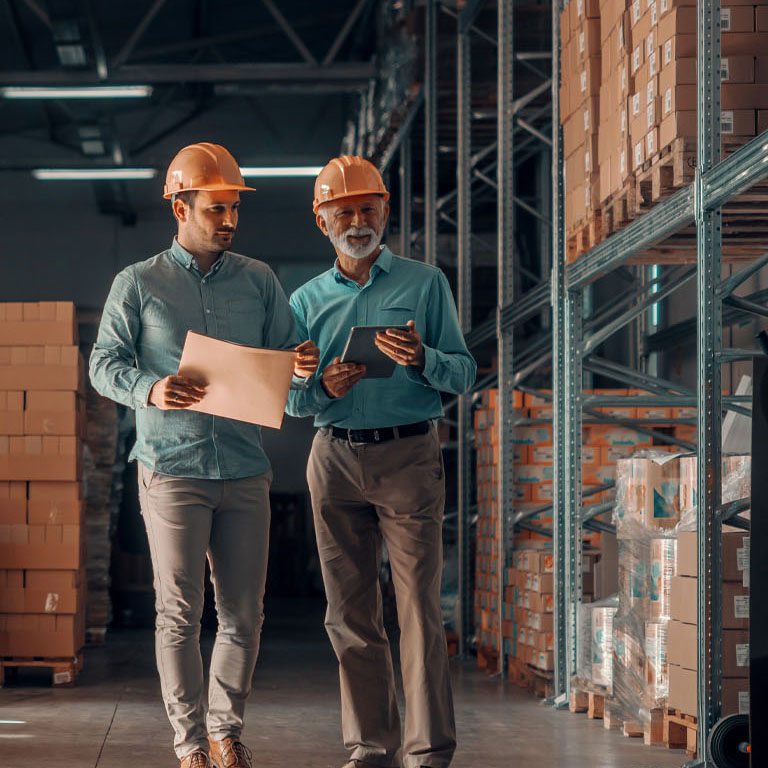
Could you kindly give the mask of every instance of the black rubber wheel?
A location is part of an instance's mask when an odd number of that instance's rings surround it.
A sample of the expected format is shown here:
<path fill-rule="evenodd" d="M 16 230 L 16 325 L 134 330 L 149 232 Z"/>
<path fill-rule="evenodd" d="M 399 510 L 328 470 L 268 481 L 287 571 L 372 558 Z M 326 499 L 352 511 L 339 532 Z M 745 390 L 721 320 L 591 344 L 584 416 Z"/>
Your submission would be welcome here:
<path fill-rule="evenodd" d="M 709 736 L 709 750 L 713 761 L 717 768 L 750 768 L 750 759 L 748 750 L 749 740 L 749 716 L 744 714 L 734 714 L 719 720 L 712 729 Z"/>

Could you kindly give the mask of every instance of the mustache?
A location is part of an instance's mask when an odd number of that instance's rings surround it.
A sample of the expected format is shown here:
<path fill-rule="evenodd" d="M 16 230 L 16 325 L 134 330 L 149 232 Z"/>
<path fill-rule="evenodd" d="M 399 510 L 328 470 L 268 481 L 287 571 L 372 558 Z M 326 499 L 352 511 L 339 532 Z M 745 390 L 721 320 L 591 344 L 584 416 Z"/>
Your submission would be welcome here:
<path fill-rule="evenodd" d="M 363 227 L 359 228 L 351 227 L 344 232 L 342 236 L 346 239 L 351 236 L 358 237 L 368 236 L 372 237 L 376 237 L 377 233 L 372 228 L 368 227 Z"/>

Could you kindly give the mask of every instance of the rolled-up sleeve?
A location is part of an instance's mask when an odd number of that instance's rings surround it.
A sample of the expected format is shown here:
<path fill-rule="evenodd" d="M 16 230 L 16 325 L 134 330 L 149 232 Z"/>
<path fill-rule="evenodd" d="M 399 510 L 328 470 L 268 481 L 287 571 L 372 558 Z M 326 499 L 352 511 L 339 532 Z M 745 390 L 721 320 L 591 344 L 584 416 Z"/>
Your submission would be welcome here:
<path fill-rule="evenodd" d="M 135 278 L 126 270 L 115 277 L 103 311 L 97 339 L 90 356 L 89 371 L 92 385 L 101 395 L 134 409 L 142 408 L 147 406 L 151 388 L 158 378 L 139 370 L 136 364 L 136 343 L 141 329 L 140 300 Z"/>
<path fill-rule="evenodd" d="M 322 386 L 320 376 L 314 376 L 304 379 L 298 379 L 294 378 L 286 407 L 286 413 L 295 417 L 313 416 L 321 412 L 333 399 L 326 394 Z M 290 299 L 290 306 L 295 322 L 295 327 L 299 345 L 309 339 L 304 308 L 296 294 L 293 294 Z"/>
<path fill-rule="evenodd" d="M 446 277 L 442 272 L 437 271 L 430 287 L 426 313 L 427 327 L 422 342 L 424 346 L 425 364 L 423 371 L 419 371 L 413 366 L 407 367 L 407 374 L 411 380 L 438 390 L 455 394 L 461 394 L 469 390 L 476 378 L 477 366 L 465 343 L 459 324 L 455 303 Z"/>

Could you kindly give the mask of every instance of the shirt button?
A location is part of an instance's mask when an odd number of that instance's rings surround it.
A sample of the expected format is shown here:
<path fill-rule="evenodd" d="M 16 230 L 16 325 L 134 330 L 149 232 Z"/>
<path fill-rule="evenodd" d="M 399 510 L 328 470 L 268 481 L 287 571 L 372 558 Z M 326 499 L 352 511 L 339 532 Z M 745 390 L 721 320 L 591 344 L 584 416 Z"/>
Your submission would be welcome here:
<path fill-rule="evenodd" d="M 206 313 L 209 314 L 211 313 L 211 310 L 210 309 L 206 309 Z"/>

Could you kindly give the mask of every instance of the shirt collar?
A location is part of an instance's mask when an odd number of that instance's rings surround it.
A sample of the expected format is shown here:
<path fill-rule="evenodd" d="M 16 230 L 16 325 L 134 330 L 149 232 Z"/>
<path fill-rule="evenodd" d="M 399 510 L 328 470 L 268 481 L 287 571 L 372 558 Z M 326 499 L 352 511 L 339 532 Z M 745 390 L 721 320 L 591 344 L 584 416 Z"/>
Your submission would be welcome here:
<path fill-rule="evenodd" d="M 391 269 L 393 255 L 389 248 L 385 245 L 380 246 L 380 253 L 376 260 L 371 267 L 371 280 L 381 271 L 389 273 Z M 339 269 L 337 257 L 333 267 L 333 276 L 337 282 L 345 281 L 346 282 L 351 282 Z"/>
<path fill-rule="evenodd" d="M 194 256 L 181 245 L 176 237 L 174 237 L 170 251 L 174 259 L 187 270 L 196 269 L 200 271 Z M 211 271 L 215 273 L 221 267 L 224 258 L 227 253 L 225 250 L 212 266 Z"/>

